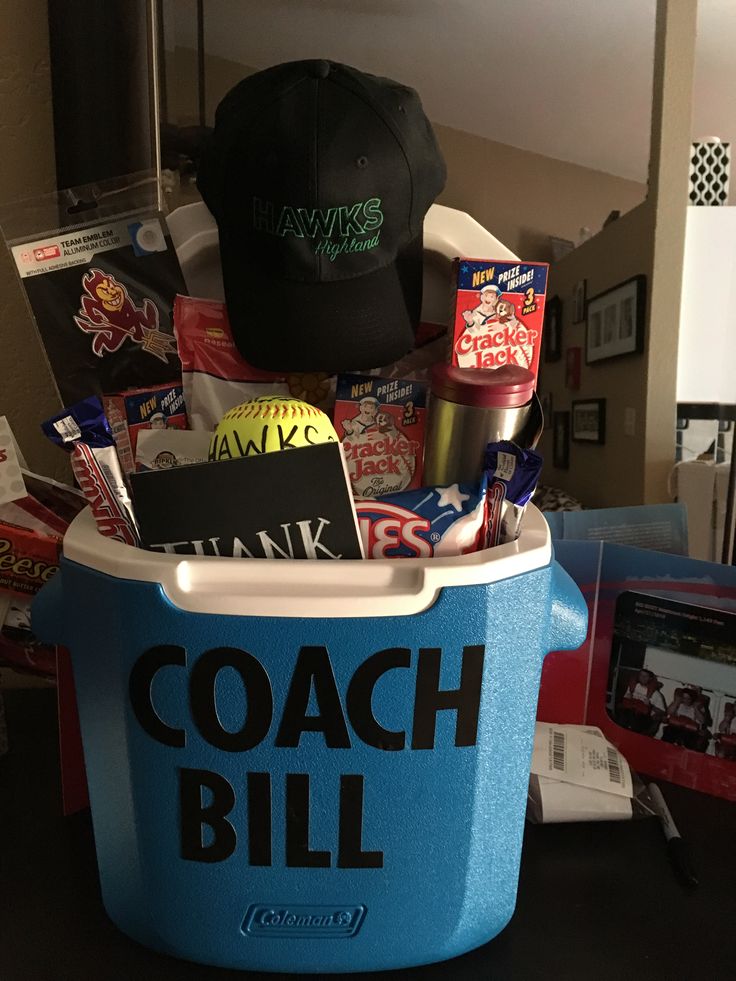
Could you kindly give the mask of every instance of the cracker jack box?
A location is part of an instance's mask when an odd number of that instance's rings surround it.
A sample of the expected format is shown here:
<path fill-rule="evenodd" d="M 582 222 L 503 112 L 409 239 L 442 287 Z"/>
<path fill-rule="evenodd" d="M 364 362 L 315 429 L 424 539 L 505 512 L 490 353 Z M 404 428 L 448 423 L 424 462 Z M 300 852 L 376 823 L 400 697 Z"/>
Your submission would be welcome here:
<path fill-rule="evenodd" d="M 165 384 L 149 389 L 141 388 L 103 397 L 104 410 L 112 431 L 124 471 L 128 474 L 134 470 L 138 435 L 143 430 L 187 429 L 187 423 L 182 384 Z"/>
<path fill-rule="evenodd" d="M 422 486 L 426 404 L 426 385 L 416 381 L 347 374 L 338 377 L 334 415 L 334 427 L 343 443 L 354 495 L 366 499 Z"/>
<path fill-rule="evenodd" d="M 451 363 L 464 368 L 493 368 L 508 364 L 515 364 L 528 369 L 538 376 L 548 271 L 547 263 L 528 263 L 504 260 L 457 258 L 454 264 L 455 296 L 452 317 L 454 330 Z"/>

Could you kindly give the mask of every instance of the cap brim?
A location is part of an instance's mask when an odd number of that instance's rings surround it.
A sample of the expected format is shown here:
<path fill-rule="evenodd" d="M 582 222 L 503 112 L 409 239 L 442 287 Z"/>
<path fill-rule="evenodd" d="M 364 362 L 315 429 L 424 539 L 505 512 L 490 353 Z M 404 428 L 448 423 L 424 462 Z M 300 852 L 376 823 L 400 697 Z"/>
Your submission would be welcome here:
<path fill-rule="evenodd" d="M 227 307 L 234 340 L 242 356 L 253 366 L 272 371 L 320 371 L 330 373 L 381 367 L 401 358 L 413 347 L 415 331 L 421 312 L 423 246 L 421 233 L 414 239 L 392 264 L 364 276 L 330 282 L 306 283 L 266 274 L 256 265 L 249 265 L 235 243 L 230 248 L 221 231 L 221 254 Z"/>

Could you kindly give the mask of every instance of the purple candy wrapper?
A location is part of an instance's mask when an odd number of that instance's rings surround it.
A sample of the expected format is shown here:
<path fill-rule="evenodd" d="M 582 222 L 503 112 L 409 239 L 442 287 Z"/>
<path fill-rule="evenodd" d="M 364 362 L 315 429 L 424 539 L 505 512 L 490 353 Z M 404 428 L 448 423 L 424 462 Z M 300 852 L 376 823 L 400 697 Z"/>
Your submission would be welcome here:
<path fill-rule="evenodd" d="M 114 446 L 114 439 L 103 409 L 101 400 L 96 396 L 91 396 L 65 409 L 41 424 L 42 431 L 51 441 L 70 453 L 79 441 L 92 448 Z"/>
<path fill-rule="evenodd" d="M 543 457 L 533 450 L 520 448 L 509 440 L 487 445 L 485 457 L 485 472 L 488 483 L 487 497 L 488 501 L 488 516 L 485 546 L 489 547 L 517 540 L 525 507 L 532 498 L 541 473 Z"/>
<path fill-rule="evenodd" d="M 486 480 L 484 476 L 479 485 L 453 484 L 447 487 L 424 487 L 380 496 L 370 500 L 356 500 L 356 509 L 366 558 L 427 558 L 435 556 L 459 555 L 476 551 L 483 547 L 486 523 Z"/>

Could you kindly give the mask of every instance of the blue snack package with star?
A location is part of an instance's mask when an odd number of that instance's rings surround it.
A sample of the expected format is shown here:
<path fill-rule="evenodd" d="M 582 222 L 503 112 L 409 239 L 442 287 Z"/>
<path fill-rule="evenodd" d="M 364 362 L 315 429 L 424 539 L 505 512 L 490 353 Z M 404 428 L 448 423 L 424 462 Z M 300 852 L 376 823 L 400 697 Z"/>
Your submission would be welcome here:
<path fill-rule="evenodd" d="M 446 487 L 424 487 L 385 495 L 369 500 L 356 500 L 356 510 L 366 558 L 428 558 L 436 556 L 454 556 L 476 551 L 484 547 L 487 518 L 487 479 L 484 475 L 479 484 L 453 484 Z"/>

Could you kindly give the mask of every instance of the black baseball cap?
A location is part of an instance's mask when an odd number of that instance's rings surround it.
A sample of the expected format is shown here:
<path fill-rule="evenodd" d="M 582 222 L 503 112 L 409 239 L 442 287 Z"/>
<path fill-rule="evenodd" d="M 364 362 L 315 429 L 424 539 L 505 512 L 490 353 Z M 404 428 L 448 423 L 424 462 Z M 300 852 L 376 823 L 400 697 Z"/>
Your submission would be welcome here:
<path fill-rule="evenodd" d="M 430 124 L 414 89 L 331 61 L 313 60 L 282 64 L 251 75 L 235 86 L 218 105 L 214 130 L 203 152 L 198 177 L 199 190 L 218 224 L 226 301 L 234 338 L 243 357 L 257 367 L 280 371 L 333 371 L 379 367 L 398 359 L 411 349 L 422 306 L 422 231 L 425 214 L 445 184 L 446 168 Z"/>

